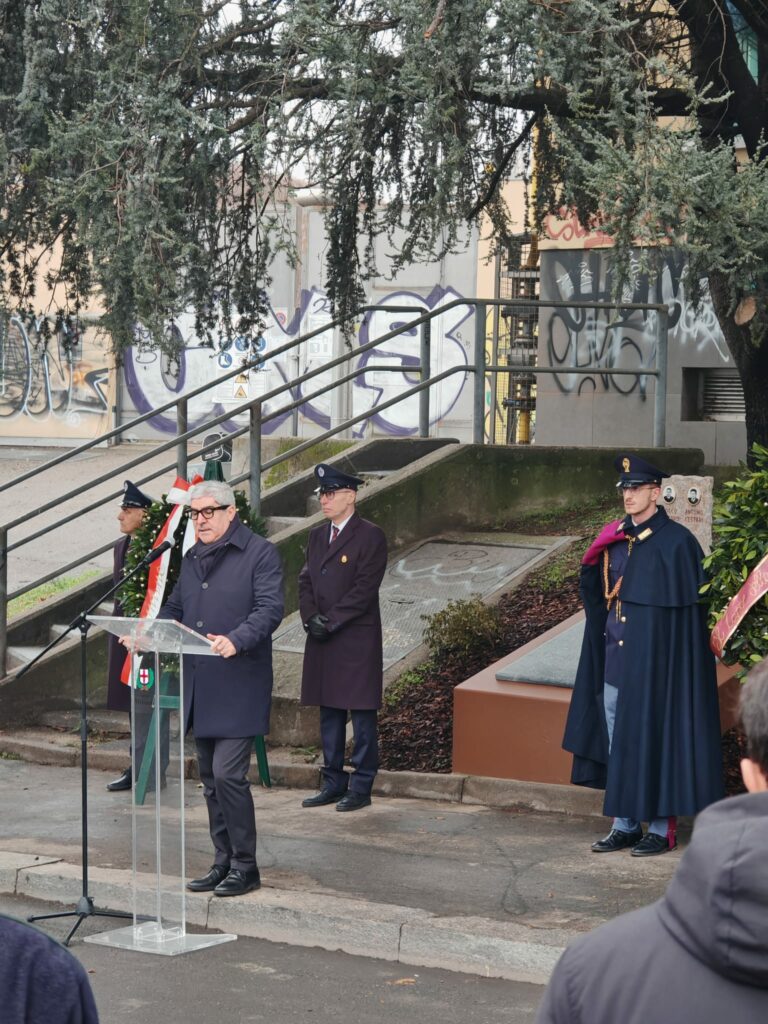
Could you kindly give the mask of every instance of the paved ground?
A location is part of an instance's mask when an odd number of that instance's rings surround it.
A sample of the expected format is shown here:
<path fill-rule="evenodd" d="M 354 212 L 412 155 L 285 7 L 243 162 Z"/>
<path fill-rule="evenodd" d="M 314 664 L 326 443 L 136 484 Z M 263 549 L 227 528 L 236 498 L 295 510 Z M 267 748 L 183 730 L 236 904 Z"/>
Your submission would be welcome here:
<path fill-rule="evenodd" d="M 71 947 L 88 971 L 102 1024 L 156 1024 L 210 1024 L 211 1020 L 251 1024 L 289 1024 L 300 1021 L 327 1024 L 360 1021 L 379 1024 L 531 1024 L 543 989 L 537 985 L 453 973 L 432 968 L 404 968 L 399 964 L 316 949 L 308 949 L 241 937 L 235 942 L 190 955 L 169 959 L 77 942 Z M 27 899 L 0 897 L 0 911 L 19 917 L 46 911 L 47 905 Z M 103 919 L 94 918 L 82 925 L 85 935 L 104 927 Z"/>
<path fill-rule="evenodd" d="M 330 807 L 308 810 L 299 805 L 309 789 L 254 789 L 259 831 L 259 860 L 265 884 L 261 891 L 233 901 L 195 895 L 188 902 L 189 921 L 220 930 L 303 945 L 318 945 L 400 962 L 543 983 L 567 940 L 618 914 L 650 902 L 661 894 L 681 854 L 677 853 L 648 861 L 633 860 L 626 852 L 603 857 L 589 853 L 589 844 L 605 830 L 601 818 L 484 807 L 474 804 L 377 797 L 370 809 L 343 816 Z M 0 818 L 3 822 L 0 862 L 0 891 L 65 903 L 79 897 L 80 859 L 80 771 L 0 759 Z M 126 794 L 108 794 L 104 787 L 112 773 L 89 772 L 89 849 L 93 895 L 104 905 L 130 907 L 131 813 Z M 212 860 L 202 793 L 192 781 L 187 788 L 186 842 L 188 874 L 203 873 Z"/>

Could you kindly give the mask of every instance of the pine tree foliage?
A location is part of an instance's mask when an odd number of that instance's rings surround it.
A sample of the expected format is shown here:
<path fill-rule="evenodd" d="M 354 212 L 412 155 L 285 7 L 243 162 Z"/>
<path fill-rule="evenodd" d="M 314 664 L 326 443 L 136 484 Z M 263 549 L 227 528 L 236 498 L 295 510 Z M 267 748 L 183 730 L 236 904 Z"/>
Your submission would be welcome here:
<path fill-rule="evenodd" d="M 534 213 L 538 220 L 566 204 L 588 225 L 598 217 L 617 240 L 618 271 L 627 270 L 631 245 L 671 242 L 682 247 L 691 260 L 693 281 L 708 275 L 715 308 L 746 387 L 748 440 L 768 440 L 768 415 L 752 382 L 768 383 L 768 346 L 764 345 L 768 291 L 768 183 L 765 146 L 768 130 L 768 10 L 761 0 L 292 0 L 0 0 L 0 188 L 0 255 L 6 304 L 35 306 L 34 285 L 42 248 L 55 252 L 51 275 L 67 291 L 67 308 L 75 314 L 91 289 L 99 291 L 117 351 L 133 341 L 137 322 L 147 327 L 154 345 L 168 346 L 167 321 L 184 307 L 194 307 L 200 336 L 253 330 L 262 314 L 273 254 L 280 248 L 292 255 L 289 191 L 299 181 L 324 195 L 329 240 L 326 287 L 340 316 L 352 313 L 382 251 L 403 265 L 460 247 L 468 225 L 487 213 L 501 245 L 510 227 L 500 188 L 522 159 L 535 168 Z"/>

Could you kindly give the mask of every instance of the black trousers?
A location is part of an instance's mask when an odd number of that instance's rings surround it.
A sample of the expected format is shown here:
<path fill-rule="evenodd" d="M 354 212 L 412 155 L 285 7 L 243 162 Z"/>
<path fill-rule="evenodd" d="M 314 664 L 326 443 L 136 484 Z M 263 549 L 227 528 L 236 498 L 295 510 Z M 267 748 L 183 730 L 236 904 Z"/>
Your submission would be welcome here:
<path fill-rule="evenodd" d="M 215 863 L 241 870 L 250 870 L 256 867 L 256 830 L 254 806 L 248 776 L 253 737 L 235 738 L 199 738 L 195 738 L 200 778 L 203 784 L 209 819 L 209 828 L 215 851 Z"/>
<path fill-rule="evenodd" d="M 326 787 L 336 791 L 346 791 L 348 787 L 353 792 L 369 796 L 378 767 L 377 710 L 353 710 L 349 712 L 352 721 L 354 741 L 350 760 L 354 770 L 351 776 L 343 770 L 348 710 L 320 706 L 321 739 L 324 759 L 323 775 Z"/>

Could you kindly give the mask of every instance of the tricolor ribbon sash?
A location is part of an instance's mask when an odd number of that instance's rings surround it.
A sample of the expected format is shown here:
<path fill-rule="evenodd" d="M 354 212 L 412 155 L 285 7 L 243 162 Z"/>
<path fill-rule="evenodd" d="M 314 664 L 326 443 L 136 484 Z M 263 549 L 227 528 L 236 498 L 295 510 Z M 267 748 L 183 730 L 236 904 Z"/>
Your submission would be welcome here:
<path fill-rule="evenodd" d="M 152 546 L 152 551 L 165 541 L 174 539 L 188 501 L 187 493 L 193 485 L 202 481 L 202 477 L 196 475 L 190 483 L 183 478 L 177 477 L 166 498 L 172 509 L 163 526 L 158 533 Z M 139 615 L 142 618 L 156 618 L 164 599 L 171 554 L 170 548 L 158 559 L 149 566 L 147 589 Z M 132 672 L 131 664 L 134 657 L 129 654 L 126 658 L 121 674 L 121 682 L 136 685 L 140 666 L 140 657 L 136 656 Z M 191 521 L 189 521 L 183 543 L 182 554 L 190 547 L 190 531 Z M 195 539 L 192 533 L 192 544 Z"/>
<path fill-rule="evenodd" d="M 710 646 L 716 657 L 721 658 L 728 641 L 750 609 L 768 592 L 768 555 L 766 555 L 752 571 L 736 595 L 731 599 L 724 612 L 712 631 L 710 638 Z"/>

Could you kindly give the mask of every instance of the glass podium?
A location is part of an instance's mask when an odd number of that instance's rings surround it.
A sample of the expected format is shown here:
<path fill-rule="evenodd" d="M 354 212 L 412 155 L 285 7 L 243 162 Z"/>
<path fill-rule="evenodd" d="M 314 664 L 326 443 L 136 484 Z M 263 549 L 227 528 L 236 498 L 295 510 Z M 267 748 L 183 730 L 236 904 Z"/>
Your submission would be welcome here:
<path fill-rule="evenodd" d="M 208 639 L 175 621 L 93 615 L 88 621 L 116 636 L 131 638 L 133 649 L 131 669 L 132 849 L 132 903 L 133 925 L 86 937 L 85 942 L 170 956 L 235 940 L 236 934 L 188 934 L 186 928 L 185 817 L 184 775 L 185 771 L 183 714 L 184 700 L 182 654 L 213 656 Z"/>

